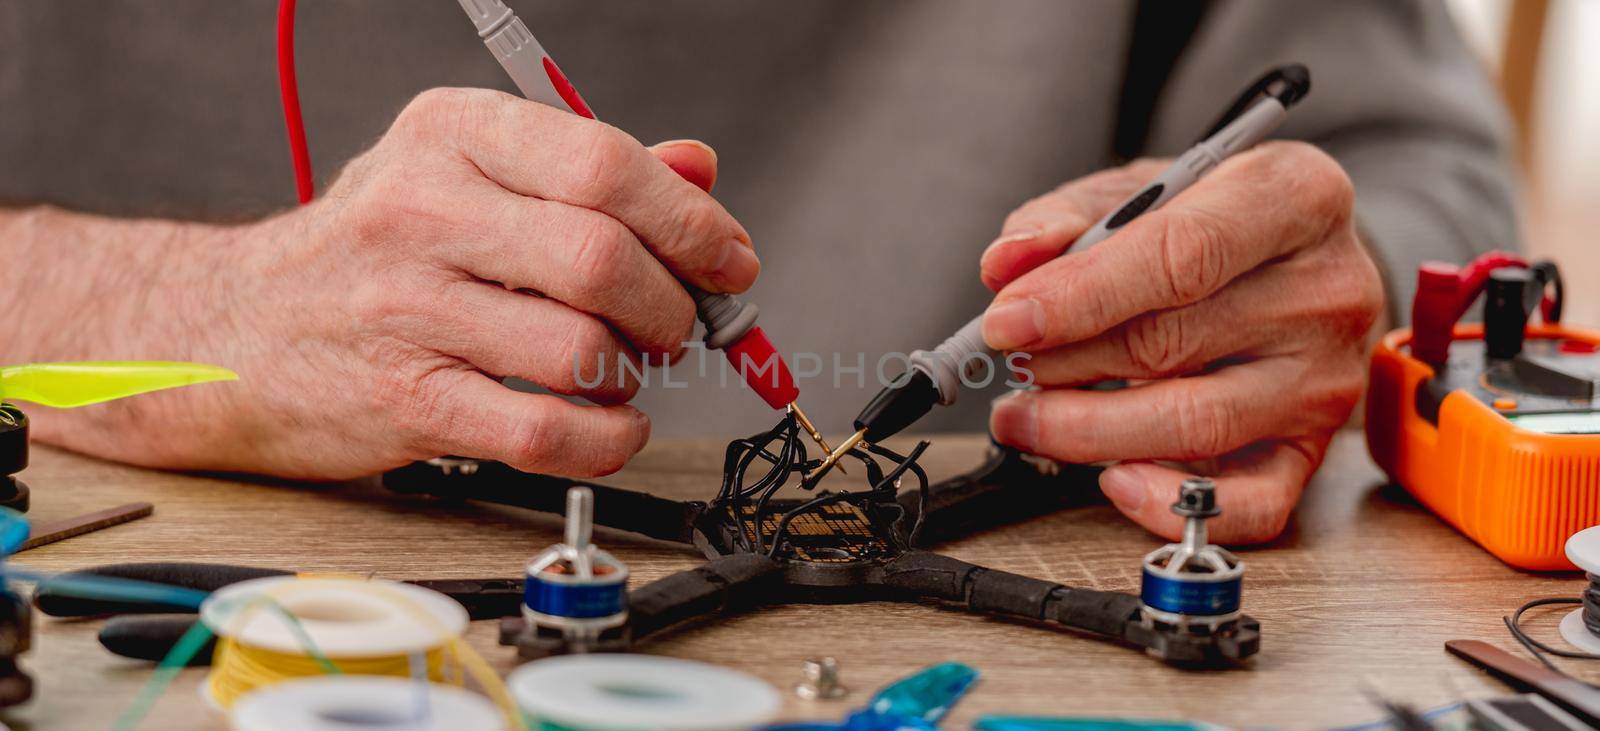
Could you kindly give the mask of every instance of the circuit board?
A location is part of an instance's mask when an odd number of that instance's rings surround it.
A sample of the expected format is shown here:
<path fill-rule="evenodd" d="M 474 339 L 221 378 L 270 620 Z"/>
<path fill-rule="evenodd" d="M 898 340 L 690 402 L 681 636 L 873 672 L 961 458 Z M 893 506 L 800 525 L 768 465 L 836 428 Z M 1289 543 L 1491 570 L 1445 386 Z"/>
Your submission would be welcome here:
<path fill-rule="evenodd" d="M 781 553 L 785 558 L 815 563 L 846 563 L 880 558 L 892 555 L 893 551 L 887 541 L 874 530 L 867 515 L 857 505 L 839 501 L 796 516 L 789 524 L 786 534 L 785 548 Z M 756 505 L 750 504 L 742 507 L 739 524 L 747 541 L 753 545 L 758 543 L 755 519 Z M 784 509 L 769 507 L 761 524 L 761 537 L 769 541 L 777 531 Z"/>

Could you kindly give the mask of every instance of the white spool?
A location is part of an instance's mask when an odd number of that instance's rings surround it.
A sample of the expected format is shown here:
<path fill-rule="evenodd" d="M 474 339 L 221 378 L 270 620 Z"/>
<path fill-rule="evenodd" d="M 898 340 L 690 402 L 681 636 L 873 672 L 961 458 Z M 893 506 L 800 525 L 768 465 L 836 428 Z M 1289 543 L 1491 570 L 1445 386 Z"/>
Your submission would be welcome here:
<path fill-rule="evenodd" d="M 487 698 L 458 688 L 400 678 L 367 676 L 324 676 L 289 681 L 251 692 L 238 700 L 229 716 L 235 731 L 505 731 L 504 717 Z"/>
<path fill-rule="evenodd" d="M 407 584 L 387 581 L 283 576 L 257 579 L 230 585 L 210 595 L 201 607 L 201 619 L 218 635 L 252 647 L 292 654 L 304 653 L 300 637 L 283 615 L 263 605 L 251 612 L 242 611 L 256 597 L 266 594 L 294 616 L 321 653 L 333 658 L 367 658 L 412 654 L 436 649 L 445 643 L 440 631 L 460 637 L 469 622 L 466 609 L 441 593 Z M 384 594 L 400 596 L 433 618 L 433 624 L 387 599 Z"/>
<path fill-rule="evenodd" d="M 507 683 L 519 707 L 542 722 L 589 731 L 734 731 L 760 726 L 772 720 L 780 708 L 780 698 L 773 686 L 746 674 L 702 663 L 659 656 L 610 654 L 561 656 L 529 663 L 512 672 Z"/>
<path fill-rule="evenodd" d="M 1589 575 L 1600 576 L 1600 525 L 1580 531 L 1571 536 L 1565 543 L 1565 554 L 1572 563 Z M 1583 621 L 1583 611 L 1581 607 L 1564 616 L 1559 626 L 1562 637 L 1577 649 L 1594 654 L 1600 654 L 1600 638 L 1590 631 Z"/>
<path fill-rule="evenodd" d="M 331 660 L 355 660 L 424 654 L 442 647 L 449 637 L 460 637 L 468 625 L 468 614 L 461 605 L 443 594 L 412 585 L 389 581 L 285 576 L 256 579 L 232 584 L 211 594 L 201 606 L 200 618 L 217 636 L 245 646 L 294 655 L 305 654 L 300 632 L 310 639 L 319 651 Z M 201 697 L 214 708 L 221 710 L 223 705 L 212 691 L 214 677 L 200 686 Z M 293 615 L 299 624 L 299 632 L 282 613 L 257 598 L 264 595 Z M 410 605 L 404 607 L 395 597 Z"/>

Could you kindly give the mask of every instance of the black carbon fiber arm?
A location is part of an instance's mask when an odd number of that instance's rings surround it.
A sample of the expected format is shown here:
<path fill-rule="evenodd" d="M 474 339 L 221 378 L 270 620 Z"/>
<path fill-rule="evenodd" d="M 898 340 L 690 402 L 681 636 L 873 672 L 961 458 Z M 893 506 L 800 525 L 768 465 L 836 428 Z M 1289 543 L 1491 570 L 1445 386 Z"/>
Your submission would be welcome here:
<path fill-rule="evenodd" d="M 974 533 L 980 530 L 1012 523 L 1065 508 L 1085 505 L 1102 499 L 1097 486 L 1101 468 L 1079 465 L 1059 465 L 1043 470 L 1013 449 L 996 447 L 991 450 L 984 463 L 972 471 L 931 484 L 922 524 L 916 546 L 926 547 Z M 916 490 L 906 489 L 897 498 L 909 515 L 916 516 L 921 499 Z"/>
<path fill-rule="evenodd" d="M 631 591 L 629 595 L 629 621 L 634 642 L 675 624 L 693 619 L 742 610 L 771 600 L 778 591 L 783 570 L 777 562 L 757 554 L 734 554 L 713 560 L 702 566 L 662 578 Z"/>
<path fill-rule="evenodd" d="M 986 568 L 941 555 L 915 550 L 899 557 L 885 566 L 884 585 L 911 595 L 952 603 L 966 610 L 1054 623 L 1137 645 L 1170 662 L 1189 664 L 1219 664 L 1237 661 L 1254 653 L 1259 645 L 1258 625 L 1244 616 L 1225 632 L 1209 635 L 1195 635 L 1142 622 L 1139 598 L 1130 594 L 1072 587 Z"/>
<path fill-rule="evenodd" d="M 469 473 L 458 471 L 447 474 L 434 465 L 420 462 L 386 473 L 382 481 L 386 487 L 398 493 L 431 495 L 439 498 L 487 502 L 560 515 L 565 512 L 567 487 L 587 485 L 594 493 L 594 521 L 596 525 L 623 530 L 658 539 L 682 543 L 691 543 L 694 520 L 706 509 L 704 503 L 693 501 L 677 501 L 640 492 L 553 476 L 523 473 L 501 463 L 484 461 L 477 463 L 476 469 Z"/>

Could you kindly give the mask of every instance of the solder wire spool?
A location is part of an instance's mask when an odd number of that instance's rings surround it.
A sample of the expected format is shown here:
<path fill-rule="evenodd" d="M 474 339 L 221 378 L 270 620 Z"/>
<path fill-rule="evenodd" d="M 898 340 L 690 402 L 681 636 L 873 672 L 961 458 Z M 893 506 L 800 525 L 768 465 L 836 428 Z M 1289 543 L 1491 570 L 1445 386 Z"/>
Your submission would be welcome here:
<path fill-rule="evenodd" d="M 1146 555 L 1143 560 L 1141 597 L 1143 613 L 1148 620 L 1176 626 L 1199 626 L 1216 627 L 1237 618 L 1240 610 L 1244 564 L 1230 552 L 1208 543 L 1206 520 L 1220 513 L 1215 503 L 1215 484 L 1207 478 L 1191 478 L 1183 483 L 1178 501 L 1172 507 L 1173 512 L 1186 518 L 1182 542 L 1164 546 Z"/>
<path fill-rule="evenodd" d="M 512 672 L 506 681 L 520 709 L 539 718 L 547 728 L 576 731 L 742 731 L 769 723 L 782 705 L 778 693 L 771 685 L 746 674 L 712 665 L 669 657 L 622 654 L 563 655 L 529 663 Z"/>
<path fill-rule="evenodd" d="M 201 620 L 218 636 L 212 671 L 202 689 L 204 697 L 218 707 L 227 710 L 246 692 L 287 680 L 330 673 L 408 677 L 425 674 L 429 680 L 463 682 L 462 665 L 453 651 L 468 623 L 467 611 L 448 597 L 419 587 L 386 581 L 284 576 L 259 579 L 233 584 L 212 594 L 201 607 Z M 274 603 L 283 611 L 261 611 L 268 603 Z M 315 648 L 316 658 L 307 652 L 307 646 Z"/>
<path fill-rule="evenodd" d="M 1600 525 L 1580 531 L 1569 538 L 1564 545 L 1565 554 L 1572 563 L 1585 572 L 1589 582 L 1581 598 L 1581 606 L 1566 615 L 1559 624 L 1560 634 L 1569 644 L 1591 655 L 1600 655 Z"/>
<path fill-rule="evenodd" d="M 505 721 L 492 702 L 481 696 L 456 687 L 399 678 L 363 676 L 329 676 L 291 680 L 245 694 L 233 707 L 229 719 L 235 731 L 506 731 Z"/>

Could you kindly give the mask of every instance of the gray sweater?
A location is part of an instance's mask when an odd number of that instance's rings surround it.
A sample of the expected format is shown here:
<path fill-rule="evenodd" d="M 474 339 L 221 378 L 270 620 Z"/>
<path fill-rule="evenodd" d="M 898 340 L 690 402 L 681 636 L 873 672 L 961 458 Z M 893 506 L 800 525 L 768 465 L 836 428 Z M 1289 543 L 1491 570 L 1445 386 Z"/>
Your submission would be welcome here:
<path fill-rule="evenodd" d="M 1493 91 L 1438 1 L 1420 0 L 1220 0 L 1197 6 L 1176 2 L 1139 4 L 1107 0 L 813 0 L 781 3 L 726 0 L 510 0 L 604 119 L 647 142 L 697 136 L 720 152 L 719 197 L 752 233 L 765 267 L 749 298 L 761 305 L 764 325 L 786 351 L 803 351 L 797 369 L 825 371 L 802 381 L 803 403 L 826 430 L 841 431 L 873 390 L 882 354 L 928 347 L 983 308 L 989 296 L 977 279 L 977 258 L 1010 209 L 1061 182 L 1115 163 L 1125 154 L 1175 154 L 1187 146 L 1249 80 L 1272 65 L 1299 60 L 1313 71 L 1313 91 L 1280 134 L 1318 144 L 1340 160 L 1355 181 L 1359 222 L 1389 279 L 1392 301 L 1407 303 L 1416 264 L 1515 244 L 1513 177 L 1507 162 L 1508 127 Z M 275 87 L 272 0 L 0 0 L 0 202 L 45 202 L 112 215 L 234 220 L 260 216 L 293 205 L 293 185 Z M 302 99 L 317 176 L 323 183 L 378 137 L 409 98 L 429 86 L 458 85 L 512 89 L 452 0 L 319 0 L 300 4 L 298 42 Z M 637 400 L 661 434 L 730 434 L 770 425 L 773 414 L 731 380 L 722 387 L 713 356 L 702 379 L 693 353 L 665 385 L 657 373 Z M 974 394 L 921 424 L 932 429 L 982 429 L 987 398 Z M 1168 75 L 1160 50 L 1178 49 Z"/>

